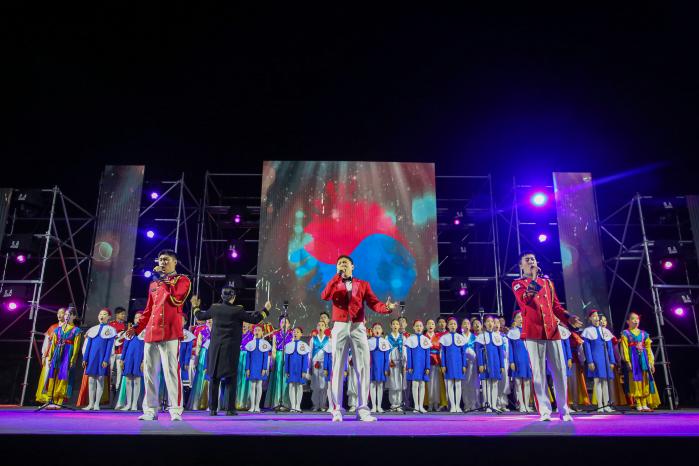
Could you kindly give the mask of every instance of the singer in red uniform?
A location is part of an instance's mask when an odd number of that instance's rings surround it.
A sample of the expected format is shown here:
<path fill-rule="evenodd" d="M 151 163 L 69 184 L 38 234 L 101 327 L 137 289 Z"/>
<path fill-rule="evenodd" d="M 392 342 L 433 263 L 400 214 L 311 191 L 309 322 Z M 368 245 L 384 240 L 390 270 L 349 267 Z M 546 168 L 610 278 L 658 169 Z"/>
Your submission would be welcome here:
<path fill-rule="evenodd" d="M 158 391 L 160 370 L 162 365 L 168 396 L 170 417 L 174 421 L 181 421 L 183 408 L 181 375 L 178 361 L 179 343 L 183 338 L 183 305 L 190 292 L 191 282 L 187 276 L 176 273 L 177 255 L 173 250 L 162 250 L 157 257 L 158 265 L 154 269 L 156 279 L 150 285 L 147 303 L 138 325 L 127 330 L 126 335 L 130 338 L 139 334 L 145 327 L 144 363 L 145 395 L 143 405 L 143 415 L 138 418 L 142 420 L 156 420 L 159 403 Z"/>
<path fill-rule="evenodd" d="M 560 419 L 564 421 L 572 421 L 568 404 L 566 366 L 557 319 L 563 324 L 569 324 L 575 327 L 583 326 L 580 319 L 566 311 L 560 303 L 551 280 L 547 277 L 538 275 L 540 271 L 535 255 L 530 252 L 524 252 L 520 257 L 520 267 L 523 277 L 512 282 L 512 288 L 523 317 L 521 338 L 525 343 L 531 363 L 532 377 L 537 405 L 541 421 L 550 421 L 552 409 L 547 393 L 546 374 L 546 366 L 547 360 L 551 370 L 556 400 Z"/>
<path fill-rule="evenodd" d="M 366 303 L 373 311 L 383 314 L 390 314 L 395 308 L 397 303 L 391 301 L 389 296 L 386 303 L 381 302 L 373 292 L 368 282 L 353 277 L 354 263 L 349 256 L 341 255 L 337 261 L 337 273 L 327 284 L 321 295 L 322 300 L 332 301 L 332 314 L 333 326 L 331 334 L 332 354 L 332 371 L 329 403 L 334 422 L 342 421 L 341 409 L 343 393 L 342 381 L 350 346 L 353 356 L 355 377 L 358 377 L 358 391 L 357 418 L 362 421 L 376 421 L 375 417 L 371 416 L 368 408 L 370 355 L 365 324 L 364 304 Z"/>

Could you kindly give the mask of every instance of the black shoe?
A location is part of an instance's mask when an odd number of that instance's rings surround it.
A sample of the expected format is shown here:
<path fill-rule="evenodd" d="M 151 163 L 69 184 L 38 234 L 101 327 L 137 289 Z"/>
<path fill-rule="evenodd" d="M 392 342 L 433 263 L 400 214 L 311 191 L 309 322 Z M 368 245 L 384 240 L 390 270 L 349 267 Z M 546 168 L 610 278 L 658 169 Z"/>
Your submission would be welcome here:
<path fill-rule="evenodd" d="M 211 415 L 209 416 L 217 416 L 217 410 L 210 410 L 209 414 Z"/>
<path fill-rule="evenodd" d="M 230 410 L 226 411 L 226 416 L 237 416 L 238 414 L 237 410 Z"/>

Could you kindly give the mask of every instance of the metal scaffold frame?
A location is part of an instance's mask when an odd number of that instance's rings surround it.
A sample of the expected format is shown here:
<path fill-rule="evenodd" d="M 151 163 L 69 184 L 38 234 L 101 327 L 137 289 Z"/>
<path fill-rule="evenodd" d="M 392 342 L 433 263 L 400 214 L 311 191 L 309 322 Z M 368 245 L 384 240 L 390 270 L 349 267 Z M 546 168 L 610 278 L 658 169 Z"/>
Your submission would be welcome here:
<path fill-rule="evenodd" d="M 693 338 L 685 333 L 665 315 L 666 311 L 661 294 L 662 290 L 685 290 L 691 293 L 699 289 L 699 285 L 693 283 L 685 268 L 684 283 L 668 283 L 653 267 L 652 252 L 658 241 L 676 240 L 680 245 L 693 245 L 694 241 L 686 238 L 682 231 L 679 216 L 675 215 L 676 224 L 664 229 L 668 232 L 669 238 L 651 238 L 650 229 L 657 224 L 649 220 L 648 212 L 644 210 L 644 203 L 654 201 L 655 197 L 636 194 L 633 198 L 605 218 L 600 225 L 603 240 L 607 242 L 607 251 L 614 251 L 605 258 L 606 269 L 610 274 L 609 296 L 611 300 L 614 293 L 619 293 L 619 286 L 628 291 L 628 298 L 624 312 L 623 322 L 632 310 L 640 311 L 644 308 L 654 315 L 656 335 L 651 338 L 656 343 L 655 356 L 655 363 L 662 367 L 665 384 L 665 394 L 670 409 L 674 409 L 678 404 L 668 357 L 668 347 L 688 347 L 699 348 L 699 328 L 694 304 L 689 305 L 694 331 Z M 684 342 L 678 343 L 668 343 L 665 328 L 672 330 Z M 679 202 L 686 197 L 678 196 L 673 199 Z"/>
<path fill-rule="evenodd" d="M 193 293 L 199 295 L 203 287 L 207 287 L 213 293 L 219 284 L 227 278 L 226 274 L 221 272 L 221 268 L 216 268 L 217 261 L 223 261 L 231 244 L 244 243 L 248 246 L 258 244 L 259 230 L 260 193 L 262 173 L 215 173 L 207 171 L 204 176 L 203 193 L 200 206 L 197 233 L 196 259 L 194 268 Z M 257 253 L 253 265 L 247 264 L 245 273 L 236 275 L 255 281 L 256 277 Z M 253 181 L 256 190 L 254 195 L 249 195 L 249 189 L 244 183 Z M 231 217 L 236 213 L 242 215 L 240 223 L 234 225 Z M 225 234 L 224 225 L 229 223 L 228 227 L 232 232 Z M 255 287 L 244 287 L 246 292 L 254 291 Z M 223 188 L 221 179 L 230 181 Z M 239 300 L 249 299 L 245 296 L 239 296 Z M 253 238 L 250 233 L 257 230 Z M 251 247 L 245 251 L 253 251 Z M 233 212 L 236 207 L 239 211 Z"/>
<path fill-rule="evenodd" d="M 503 316 L 503 305 L 501 281 L 500 254 L 498 226 L 496 219 L 497 211 L 493 193 L 492 175 L 473 176 L 457 175 L 436 175 L 436 181 L 445 184 L 450 181 L 456 181 L 462 184 L 458 189 L 463 189 L 463 183 L 474 182 L 483 182 L 488 193 L 482 198 L 487 198 L 487 206 L 479 207 L 470 204 L 475 200 L 471 198 L 455 197 L 437 197 L 437 206 L 438 218 L 447 212 L 455 212 L 466 220 L 473 215 L 483 214 L 488 222 L 488 237 L 477 241 L 471 240 L 467 231 L 458 241 L 458 245 L 466 247 L 468 251 L 471 247 L 482 248 L 485 255 L 492 255 L 489 260 L 493 263 L 492 273 L 483 275 L 472 275 L 465 269 L 465 278 L 469 283 L 490 284 L 494 285 L 494 290 L 492 306 L 488 311 Z M 438 245 L 454 246 L 454 241 L 443 241 L 444 233 L 453 230 L 453 226 L 438 221 Z M 476 292 L 469 292 L 467 296 L 452 313 L 456 314 L 462 311 L 475 299 L 481 302 L 481 289 Z M 439 260 L 440 274 L 440 282 L 453 280 L 452 274 L 445 275 L 441 272 L 448 264 L 452 257 L 448 254 Z M 451 290 L 439 290 L 443 292 Z M 454 194 L 449 192 L 449 196 Z M 444 300 L 440 296 L 440 301 Z"/>
<path fill-rule="evenodd" d="M 549 269 L 545 270 L 545 274 L 555 281 L 560 300 L 564 295 L 563 290 L 562 263 L 560 257 L 560 246 L 556 250 L 559 255 L 551 256 L 541 251 L 542 246 L 534 242 L 530 235 L 522 234 L 522 225 L 530 226 L 543 224 L 539 222 L 523 222 L 520 218 L 520 210 L 525 200 L 517 193 L 526 190 L 544 189 L 553 193 L 553 186 L 548 184 L 539 186 L 519 184 L 514 176 L 513 178 L 510 209 L 499 211 L 497 216 L 498 220 L 504 223 L 506 234 L 504 249 L 502 256 L 501 270 L 504 271 L 501 276 L 502 282 L 509 290 L 513 279 L 520 278 L 519 265 L 519 258 L 523 251 L 530 250 L 535 252 L 539 262 L 553 267 L 553 270 Z M 544 222 L 547 228 L 557 228 L 558 224 L 556 220 Z M 512 310 L 517 309 L 517 304 L 512 295 Z M 561 246 L 559 242 L 551 245 Z M 551 198 L 548 202 L 555 202 Z M 564 299 L 560 302 L 565 305 Z"/>
<path fill-rule="evenodd" d="M 43 303 L 55 293 L 63 285 L 72 303 L 80 313 L 81 318 L 84 316 L 91 259 L 90 249 L 94 240 L 94 230 L 95 216 L 68 197 L 57 186 L 50 189 L 42 189 L 41 193 L 50 193 L 51 200 L 48 217 L 22 217 L 18 215 L 17 209 L 13 209 L 8 234 L 13 234 L 18 221 L 31 222 L 37 225 L 45 224 L 46 228 L 43 233 L 33 235 L 41 241 L 41 255 L 37 264 L 24 272 L 20 279 L 8 279 L 9 254 L 4 254 L 3 274 L 0 283 L 0 290 L 8 285 L 29 285 L 32 290 L 32 296 L 28 308 L 22 311 L 6 326 L 0 332 L 0 337 L 6 335 L 10 329 L 15 328 L 27 314 L 31 324 L 29 339 L 0 338 L 0 343 L 15 343 L 28 342 L 25 368 L 21 388 L 20 407 L 25 403 L 33 349 L 39 361 L 41 361 L 40 349 L 37 345 L 37 337 L 44 334 L 36 330 L 40 311 L 56 314 L 56 309 L 47 306 Z M 81 236 L 85 238 L 81 243 L 82 248 L 76 247 L 76 242 Z M 90 243 L 86 244 L 89 236 Z"/>
<path fill-rule="evenodd" d="M 144 198 L 149 200 L 142 204 L 139 215 L 139 230 L 144 230 L 157 224 L 165 225 L 164 232 L 159 232 L 154 242 L 145 248 L 141 246 L 146 241 L 140 234 L 137 243 L 137 252 L 133 271 L 134 279 L 143 279 L 143 271 L 153 269 L 155 255 L 162 249 L 173 249 L 178 255 L 178 271 L 187 275 L 192 276 L 195 270 L 195 258 L 197 241 L 196 230 L 200 205 L 199 199 L 194 195 L 185 181 L 185 175 L 183 172 L 178 180 L 166 181 L 149 181 L 144 184 Z M 159 185 L 166 186 L 165 190 L 154 199 L 150 198 L 145 191 L 148 185 L 150 190 Z M 132 301 L 136 301 L 146 295 L 139 293 L 135 296 L 132 288 Z"/>

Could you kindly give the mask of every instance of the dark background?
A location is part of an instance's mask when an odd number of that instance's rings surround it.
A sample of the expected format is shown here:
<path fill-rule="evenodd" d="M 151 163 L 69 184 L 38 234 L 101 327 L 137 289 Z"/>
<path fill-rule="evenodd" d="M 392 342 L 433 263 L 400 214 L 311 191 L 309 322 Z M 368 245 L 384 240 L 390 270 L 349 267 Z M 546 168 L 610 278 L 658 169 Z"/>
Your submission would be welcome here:
<path fill-rule="evenodd" d="M 551 171 L 591 171 L 596 180 L 619 174 L 623 175 L 597 187 L 601 214 L 616 208 L 635 192 L 663 195 L 696 193 L 697 111 L 699 107 L 696 12 L 670 4 L 633 3 L 602 8 L 531 7 L 477 10 L 339 7 L 304 9 L 299 6 L 188 10 L 174 2 L 166 6 L 116 5 L 79 8 L 63 5 L 48 10 L 17 4 L 0 7 L 1 72 L 0 187 L 49 187 L 55 184 L 90 210 L 95 208 L 99 176 L 105 164 L 146 164 L 146 178 L 175 179 L 182 171 L 198 194 L 205 169 L 260 173 L 262 160 L 386 160 L 435 162 L 437 174 L 492 174 L 502 194 L 515 176 L 523 182 L 549 181 Z M 674 367 L 675 378 L 695 372 Z"/>

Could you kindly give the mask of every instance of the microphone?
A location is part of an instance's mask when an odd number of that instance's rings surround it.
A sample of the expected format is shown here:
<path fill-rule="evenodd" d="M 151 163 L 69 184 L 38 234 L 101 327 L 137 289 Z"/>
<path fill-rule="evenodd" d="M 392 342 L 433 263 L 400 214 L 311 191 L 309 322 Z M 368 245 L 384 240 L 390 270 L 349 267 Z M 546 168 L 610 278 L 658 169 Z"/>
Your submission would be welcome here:
<path fill-rule="evenodd" d="M 531 270 L 532 280 L 528 286 L 528 291 L 532 291 L 536 293 L 542 289 L 542 286 L 537 283 L 536 280 L 538 273 L 541 269 L 537 266 L 536 265 L 532 265 L 530 269 Z"/>

